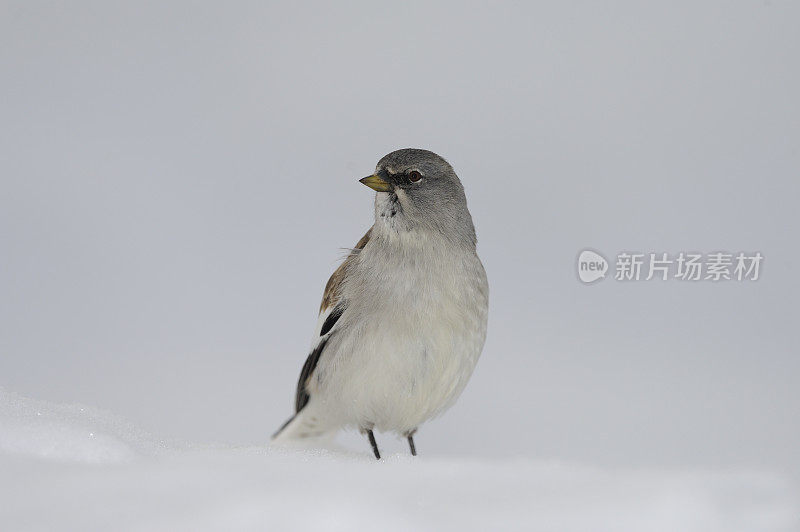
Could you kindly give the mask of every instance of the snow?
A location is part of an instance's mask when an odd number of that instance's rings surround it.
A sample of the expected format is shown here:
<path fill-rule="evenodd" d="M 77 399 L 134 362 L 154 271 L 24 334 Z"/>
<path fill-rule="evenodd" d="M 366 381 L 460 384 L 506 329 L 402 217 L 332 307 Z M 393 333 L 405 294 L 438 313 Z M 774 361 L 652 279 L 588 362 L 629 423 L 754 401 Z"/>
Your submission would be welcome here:
<path fill-rule="evenodd" d="M 785 531 L 798 529 L 798 490 L 791 480 L 773 472 L 745 470 L 611 470 L 584 465 L 546 462 L 532 458 L 432 458 L 390 453 L 381 463 L 372 459 L 367 448 L 355 453 L 332 444 L 323 449 L 216 446 L 162 441 L 105 412 L 83 406 L 53 404 L 26 398 L 0 388 L 0 530 L 455 530 L 668 531 Z"/>

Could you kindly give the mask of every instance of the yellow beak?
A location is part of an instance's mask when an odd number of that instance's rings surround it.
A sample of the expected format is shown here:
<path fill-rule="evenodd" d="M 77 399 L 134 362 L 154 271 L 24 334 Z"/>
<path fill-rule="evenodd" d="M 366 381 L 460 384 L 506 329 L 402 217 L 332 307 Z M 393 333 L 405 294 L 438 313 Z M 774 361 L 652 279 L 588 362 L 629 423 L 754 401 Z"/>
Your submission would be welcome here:
<path fill-rule="evenodd" d="M 363 184 L 377 191 L 382 192 L 387 192 L 392 189 L 391 185 L 380 177 L 376 175 L 372 175 L 358 180 Z"/>

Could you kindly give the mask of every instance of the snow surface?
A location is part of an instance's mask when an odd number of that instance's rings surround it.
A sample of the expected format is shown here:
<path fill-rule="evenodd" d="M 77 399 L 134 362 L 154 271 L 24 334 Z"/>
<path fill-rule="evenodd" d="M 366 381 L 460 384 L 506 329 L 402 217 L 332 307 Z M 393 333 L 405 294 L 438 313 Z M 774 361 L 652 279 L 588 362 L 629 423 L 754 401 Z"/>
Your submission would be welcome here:
<path fill-rule="evenodd" d="M 355 453 L 331 445 L 324 449 L 280 449 L 264 447 L 202 446 L 161 441 L 108 414 L 83 406 L 53 404 L 24 398 L 0 388 L 0 530 L 15 530 L 502 530 L 619 531 L 778 531 L 798 529 L 798 491 L 789 480 L 772 473 L 749 471 L 610 470 L 575 464 L 547 463 L 533 459 L 447 459 L 390 455 L 378 463 L 367 452 Z"/>

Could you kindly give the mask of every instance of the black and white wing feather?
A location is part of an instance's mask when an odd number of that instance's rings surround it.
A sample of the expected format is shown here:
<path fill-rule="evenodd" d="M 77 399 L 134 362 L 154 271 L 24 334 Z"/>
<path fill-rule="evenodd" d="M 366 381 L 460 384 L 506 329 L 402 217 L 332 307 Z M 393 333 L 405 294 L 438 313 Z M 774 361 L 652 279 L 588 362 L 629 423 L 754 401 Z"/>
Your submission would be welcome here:
<path fill-rule="evenodd" d="M 315 337 L 315 342 L 304 364 L 299 377 L 295 397 L 295 415 L 291 418 L 273 435 L 273 439 L 283 432 L 306 406 L 311 398 L 308 386 L 314 375 L 320 359 L 324 354 L 325 348 L 330 336 L 336 333 L 336 325 L 346 310 L 347 305 L 342 296 L 342 285 L 347 275 L 347 270 L 356 254 L 368 244 L 371 230 L 370 229 L 359 241 L 348 256 L 332 275 L 326 285 L 321 305 Z"/>

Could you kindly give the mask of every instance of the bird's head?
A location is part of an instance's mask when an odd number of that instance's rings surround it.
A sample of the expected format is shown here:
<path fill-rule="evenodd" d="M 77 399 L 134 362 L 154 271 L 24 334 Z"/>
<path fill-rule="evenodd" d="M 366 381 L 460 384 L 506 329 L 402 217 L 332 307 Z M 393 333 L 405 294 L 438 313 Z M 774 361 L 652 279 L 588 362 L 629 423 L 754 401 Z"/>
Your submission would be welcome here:
<path fill-rule="evenodd" d="M 375 206 L 376 223 L 382 223 L 395 231 L 430 230 L 439 232 L 449 239 L 475 242 L 475 231 L 467 205 L 463 187 L 452 167 L 444 158 L 428 150 L 407 148 L 389 153 L 379 161 L 373 175 L 363 178 L 360 182 L 377 191 Z"/>

